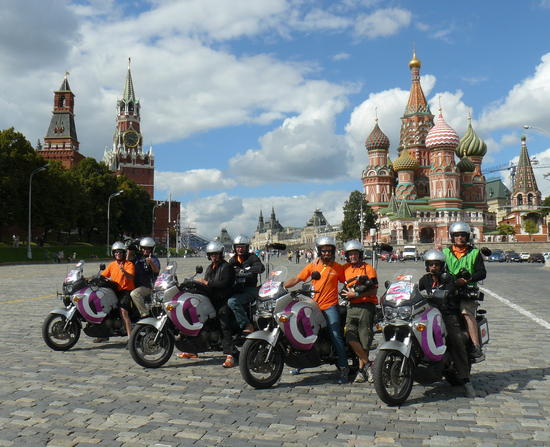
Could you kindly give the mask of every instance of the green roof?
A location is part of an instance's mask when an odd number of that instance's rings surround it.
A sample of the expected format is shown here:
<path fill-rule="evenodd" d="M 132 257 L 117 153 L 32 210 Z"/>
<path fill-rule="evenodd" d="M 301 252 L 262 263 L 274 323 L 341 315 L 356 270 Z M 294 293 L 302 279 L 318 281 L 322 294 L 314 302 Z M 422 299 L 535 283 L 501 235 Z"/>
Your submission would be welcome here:
<path fill-rule="evenodd" d="M 500 199 L 504 200 L 510 198 L 510 192 L 508 188 L 504 184 L 501 179 L 495 179 L 491 180 L 488 180 L 485 187 L 487 200 L 491 200 Z"/>

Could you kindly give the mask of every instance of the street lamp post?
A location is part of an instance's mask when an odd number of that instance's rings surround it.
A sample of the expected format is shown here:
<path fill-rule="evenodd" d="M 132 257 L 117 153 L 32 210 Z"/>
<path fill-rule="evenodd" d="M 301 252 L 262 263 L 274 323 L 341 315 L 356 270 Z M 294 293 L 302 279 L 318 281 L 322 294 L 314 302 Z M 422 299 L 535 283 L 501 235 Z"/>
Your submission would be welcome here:
<path fill-rule="evenodd" d="M 118 196 L 123 193 L 123 189 L 119 191 L 114 193 L 110 195 L 108 199 L 107 214 L 107 239 L 106 254 L 110 256 L 109 238 L 110 240 L 110 202 L 112 198 Z"/>
<path fill-rule="evenodd" d="M 50 163 L 47 164 L 32 171 L 30 175 L 29 182 L 29 187 L 28 210 L 28 237 L 27 254 L 28 260 L 32 259 L 31 240 L 32 240 L 31 225 L 31 208 L 32 186 L 32 179 L 33 175 L 39 172 L 46 170 Z"/>
<path fill-rule="evenodd" d="M 164 201 L 156 203 L 153 207 L 152 214 L 152 226 L 151 237 L 155 238 L 154 237 L 154 233 L 155 215 L 155 209 L 158 207 L 165 205 L 166 202 Z"/>

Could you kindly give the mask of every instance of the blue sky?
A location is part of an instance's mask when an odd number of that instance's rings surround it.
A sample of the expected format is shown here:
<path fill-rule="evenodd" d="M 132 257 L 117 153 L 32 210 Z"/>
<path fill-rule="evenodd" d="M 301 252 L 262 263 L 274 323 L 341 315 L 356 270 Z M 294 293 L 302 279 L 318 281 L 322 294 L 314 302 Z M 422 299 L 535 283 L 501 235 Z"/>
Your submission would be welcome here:
<path fill-rule="evenodd" d="M 69 82 L 76 96 L 76 123 L 82 154 L 102 159 L 104 148 L 112 144 L 116 99 L 122 94 L 128 57 L 132 57 L 132 72 L 136 93 L 142 104 L 142 132 L 147 145 L 152 144 L 156 159 L 156 199 L 164 200 L 171 191 L 173 198 L 181 201 L 184 220 L 204 235 L 213 236 L 224 226 L 232 233 L 253 233 L 260 209 L 266 216 L 274 206 L 281 224 L 300 226 L 320 207 L 331 224 L 340 222 L 343 203 L 353 189 L 361 189 L 360 175 L 368 160 L 363 144 L 374 123 L 376 109 L 381 129 L 390 137 L 392 154 L 397 146 L 400 121 L 410 86 L 409 62 L 414 47 L 422 64 L 422 84 L 434 115 L 440 101 L 446 121 L 462 136 L 471 111 L 474 129 L 488 144 L 485 168 L 509 162 L 519 154 L 520 136 L 525 132 L 529 151 L 543 165 L 550 165 L 550 1 L 464 1 L 460 2 L 351 0 L 333 1 L 293 0 L 83 1 L 27 0 L 25 9 L 18 0 L 7 0 L 0 21 L 0 68 L 5 87 L 0 92 L 2 128 L 14 126 L 34 143 L 46 133 L 52 111 L 52 91 L 60 86 L 65 70 L 70 72 Z M 542 177 L 550 168 L 535 170 L 543 196 L 550 195 L 550 182 Z M 524 123 L 539 127 L 542 131 L 521 129 Z"/>

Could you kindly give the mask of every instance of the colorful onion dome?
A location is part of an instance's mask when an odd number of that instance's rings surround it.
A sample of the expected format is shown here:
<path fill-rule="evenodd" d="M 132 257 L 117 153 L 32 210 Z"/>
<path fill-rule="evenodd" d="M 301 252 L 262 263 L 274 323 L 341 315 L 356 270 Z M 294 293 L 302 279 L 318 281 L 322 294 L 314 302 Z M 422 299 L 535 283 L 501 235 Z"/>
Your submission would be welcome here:
<path fill-rule="evenodd" d="M 467 130 L 463 137 L 461 138 L 458 146 L 455 151 L 458 157 L 469 156 L 467 157 L 476 156 L 483 157 L 487 151 L 487 146 L 485 142 L 475 133 L 471 125 L 471 119 L 470 121 Z"/>
<path fill-rule="evenodd" d="M 459 162 L 456 167 L 462 172 L 474 172 L 475 168 L 475 166 L 473 162 L 466 156 L 464 156 Z"/>
<path fill-rule="evenodd" d="M 404 148 L 398 158 L 394 161 L 393 166 L 394 171 L 408 170 L 416 170 L 419 166 L 418 161 L 410 155 L 408 150 Z"/>
<path fill-rule="evenodd" d="M 420 68 L 421 66 L 421 61 L 416 57 L 416 53 L 414 50 L 412 58 L 409 63 L 409 67 L 410 69 L 415 68 Z"/>
<path fill-rule="evenodd" d="M 379 127 L 377 121 L 374 127 L 370 134 L 367 138 L 365 142 L 365 146 L 368 151 L 373 150 L 379 149 L 388 150 L 390 145 L 389 138 L 383 133 Z"/>
<path fill-rule="evenodd" d="M 458 135 L 445 121 L 440 110 L 437 121 L 427 134 L 425 142 L 427 148 L 430 149 L 440 147 L 452 147 L 453 149 L 458 145 L 459 141 Z"/>

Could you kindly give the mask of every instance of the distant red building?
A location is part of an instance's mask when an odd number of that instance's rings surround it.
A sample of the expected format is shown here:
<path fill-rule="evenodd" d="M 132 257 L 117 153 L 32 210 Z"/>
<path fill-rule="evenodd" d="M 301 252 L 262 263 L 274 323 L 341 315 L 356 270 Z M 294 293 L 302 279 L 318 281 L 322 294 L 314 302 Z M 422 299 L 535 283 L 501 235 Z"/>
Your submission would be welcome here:
<path fill-rule="evenodd" d="M 74 118 L 74 100 L 75 96 L 71 90 L 67 78 L 69 73 L 66 73 L 60 89 L 54 92 L 54 104 L 51 121 L 46 135 L 44 139 L 44 147 L 38 148 L 38 153 L 45 159 L 49 161 L 59 161 L 67 169 L 71 168 L 85 158 L 79 151 L 79 145 Z"/>

